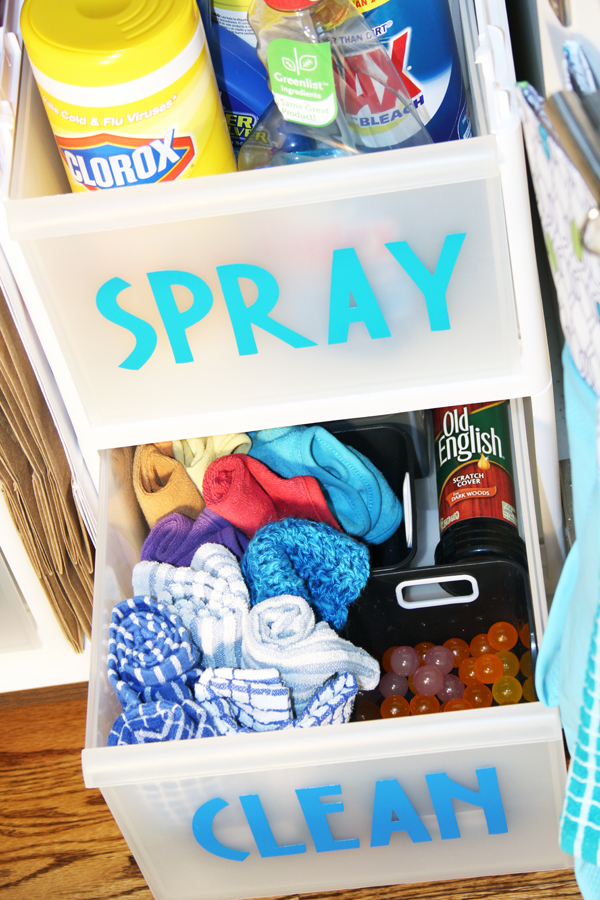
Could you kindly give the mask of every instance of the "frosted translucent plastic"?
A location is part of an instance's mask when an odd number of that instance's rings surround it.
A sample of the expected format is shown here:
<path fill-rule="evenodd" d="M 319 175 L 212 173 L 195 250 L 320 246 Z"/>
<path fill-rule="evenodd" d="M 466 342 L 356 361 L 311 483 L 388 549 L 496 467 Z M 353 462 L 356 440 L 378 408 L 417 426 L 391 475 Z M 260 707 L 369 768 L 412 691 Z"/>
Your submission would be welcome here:
<path fill-rule="evenodd" d="M 572 864 L 558 847 L 558 820 L 566 771 L 558 713 L 537 703 L 280 733 L 244 735 L 140 746 L 106 747 L 107 734 L 120 709 L 106 678 L 106 644 L 112 604 L 129 596 L 131 570 L 146 532 L 128 487 L 113 474 L 108 451 L 102 454 L 101 515 L 96 572 L 90 691 L 83 768 L 87 786 L 100 788 L 157 900 L 229 900 L 376 885 L 561 868 Z M 445 772 L 454 783 L 477 792 L 478 770 L 494 768 L 508 831 L 490 834 L 482 808 L 456 799 L 452 802 L 460 837 L 443 838 L 424 776 Z M 543 584 L 538 550 L 529 471 L 523 467 L 527 457 L 522 403 L 512 403 L 515 469 L 520 524 L 527 543 L 536 623 L 542 620 Z M 392 834 L 389 846 L 370 847 L 375 783 L 397 779 L 432 840 L 415 843 L 405 831 Z M 333 840 L 358 840 L 358 847 L 317 852 L 295 792 L 304 788 L 323 788 L 323 805 L 340 802 L 344 808 L 331 808 L 327 819 Z M 304 844 L 307 852 L 284 856 L 260 856 L 238 798 L 257 793 L 277 846 Z M 214 818 L 213 834 L 224 846 L 250 854 L 242 861 L 218 858 L 195 840 L 191 824 L 199 806 L 219 798 L 223 807 Z"/>
<path fill-rule="evenodd" d="M 19 110 L 22 153 L 15 161 L 10 198 L 6 205 L 9 233 L 18 243 L 64 357 L 65 364 L 89 422 L 94 446 L 106 447 L 186 433 L 192 416 L 204 434 L 286 423 L 319 417 L 389 412 L 407 408 L 406 394 L 441 383 L 472 391 L 482 382 L 515 377 L 523 370 L 495 138 L 491 137 L 288 167 L 80 195 L 39 196 L 39 190 L 58 191 L 60 159 L 48 151 L 41 160 L 33 151 L 48 128 L 45 113 L 25 68 Z M 258 325 L 250 326 L 256 353 L 239 346 L 216 268 L 236 264 L 264 269 L 279 296 L 269 316 L 313 343 L 297 349 Z M 186 351 L 177 360 L 146 274 L 164 270 L 192 273 L 210 288 L 212 307 L 202 320 L 179 331 Z M 447 324 L 430 320 L 424 291 L 384 245 L 406 241 L 428 272 L 435 273 L 446 237 L 465 234 L 445 292 Z M 346 320 L 369 286 L 385 323 L 384 334 L 359 319 L 330 338 L 333 261 L 354 251 L 358 275 L 349 276 L 341 288 Z M 132 331 L 105 318 L 95 306 L 99 288 L 117 277 L 124 288 L 116 301 L 123 310 L 148 324 L 157 346 L 138 370 L 122 366 L 137 345 Z M 176 286 L 173 293 L 180 312 L 189 309 L 193 298 L 187 287 Z M 248 278 L 240 278 L 243 300 L 248 307 L 257 298 L 257 286 Z"/>

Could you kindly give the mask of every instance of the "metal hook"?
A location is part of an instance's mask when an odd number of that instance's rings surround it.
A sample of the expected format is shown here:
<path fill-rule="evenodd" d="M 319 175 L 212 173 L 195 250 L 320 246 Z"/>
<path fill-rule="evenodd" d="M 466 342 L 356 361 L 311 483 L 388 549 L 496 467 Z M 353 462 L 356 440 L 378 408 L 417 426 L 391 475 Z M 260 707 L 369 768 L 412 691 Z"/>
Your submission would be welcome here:
<path fill-rule="evenodd" d="M 591 226 L 600 219 L 600 209 L 596 206 L 590 209 L 587 215 L 584 223 L 580 230 L 580 235 L 582 246 L 589 252 L 600 256 L 600 241 L 597 241 L 593 247 L 588 240 L 588 232 Z"/>

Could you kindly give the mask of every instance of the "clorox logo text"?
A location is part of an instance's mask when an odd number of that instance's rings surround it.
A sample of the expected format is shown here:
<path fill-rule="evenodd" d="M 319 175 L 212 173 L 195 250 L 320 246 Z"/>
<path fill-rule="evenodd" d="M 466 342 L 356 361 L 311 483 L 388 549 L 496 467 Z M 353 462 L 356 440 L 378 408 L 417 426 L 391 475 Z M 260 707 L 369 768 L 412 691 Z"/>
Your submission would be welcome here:
<path fill-rule="evenodd" d="M 130 185 L 175 180 L 187 169 L 195 156 L 195 149 L 191 136 L 175 137 L 173 128 L 160 139 L 135 138 L 105 134 L 78 138 L 57 137 L 57 145 L 73 178 L 88 190 L 108 189 Z"/>

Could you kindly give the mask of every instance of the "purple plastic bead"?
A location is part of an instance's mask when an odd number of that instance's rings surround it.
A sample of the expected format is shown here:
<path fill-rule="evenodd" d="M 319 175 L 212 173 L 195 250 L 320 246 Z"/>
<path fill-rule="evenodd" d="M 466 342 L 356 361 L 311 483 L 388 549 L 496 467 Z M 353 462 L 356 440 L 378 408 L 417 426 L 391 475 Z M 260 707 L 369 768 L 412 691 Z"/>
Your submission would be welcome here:
<path fill-rule="evenodd" d="M 436 694 L 441 703 L 457 698 L 462 698 L 465 688 L 465 686 L 458 676 L 451 674 L 446 674 L 444 677 L 444 683 L 442 689 Z"/>
<path fill-rule="evenodd" d="M 419 694 L 426 696 L 432 696 L 438 693 L 442 689 L 444 682 L 444 675 L 438 667 L 426 664 L 419 668 L 413 677 L 413 681 L 415 688 Z"/>
<path fill-rule="evenodd" d="M 449 673 L 455 665 L 454 655 L 450 649 L 442 645 L 431 647 L 426 653 L 424 659 L 424 664 L 429 665 L 436 666 L 444 675 Z"/>
<path fill-rule="evenodd" d="M 408 691 L 408 683 L 405 677 L 395 672 L 387 672 L 381 679 L 379 686 L 380 693 L 385 697 L 393 695 L 404 697 Z"/>
<path fill-rule="evenodd" d="M 413 675 L 419 667 L 420 663 L 420 658 L 418 652 L 412 647 L 404 645 L 395 648 L 390 657 L 390 664 L 393 671 L 404 676 Z"/>

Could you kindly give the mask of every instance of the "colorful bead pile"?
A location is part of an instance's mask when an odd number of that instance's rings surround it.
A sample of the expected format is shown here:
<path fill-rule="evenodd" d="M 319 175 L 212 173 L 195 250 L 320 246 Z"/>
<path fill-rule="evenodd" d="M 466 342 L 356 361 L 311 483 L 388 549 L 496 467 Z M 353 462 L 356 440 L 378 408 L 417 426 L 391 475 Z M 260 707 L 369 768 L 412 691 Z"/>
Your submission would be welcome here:
<path fill-rule="evenodd" d="M 388 647 L 382 658 L 383 675 L 378 690 L 357 698 L 354 720 L 363 721 L 368 719 L 401 717 L 451 711 L 518 703 L 522 700 L 531 702 L 536 700 L 532 674 L 529 627 L 527 622 L 518 630 L 508 622 L 496 622 L 487 633 L 476 634 L 469 644 L 461 638 L 451 638 L 439 646 L 425 640 L 414 647 L 406 645 Z M 520 659 L 513 650 L 520 642 L 521 648 Z M 385 698 L 378 704 L 379 697 Z"/>

